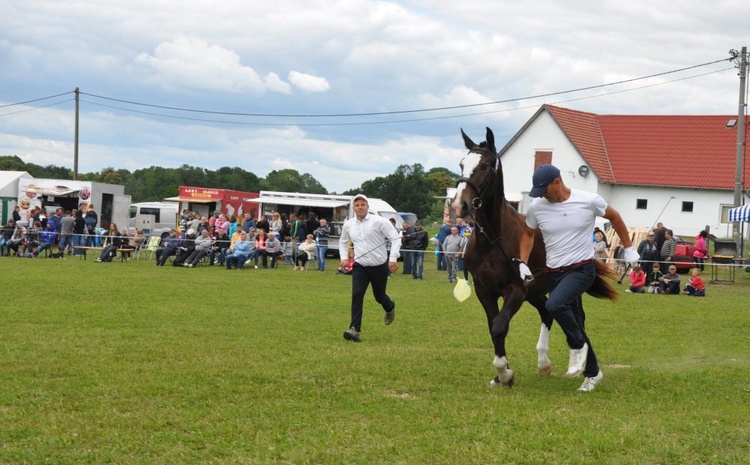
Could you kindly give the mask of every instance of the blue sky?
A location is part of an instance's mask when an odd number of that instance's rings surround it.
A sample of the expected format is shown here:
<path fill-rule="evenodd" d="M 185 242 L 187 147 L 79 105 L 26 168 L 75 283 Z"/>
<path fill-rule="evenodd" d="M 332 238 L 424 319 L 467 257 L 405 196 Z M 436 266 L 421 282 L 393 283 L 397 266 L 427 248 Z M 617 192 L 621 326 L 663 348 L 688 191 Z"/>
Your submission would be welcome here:
<path fill-rule="evenodd" d="M 455 172 L 464 153 L 459 128 L 481 141 L 485 125 L 493 128 L 500 148 L 543 103 L 603 114 L 737 114 L 739 81 L 728 51 L 749 44 L 742 1 L 685 1 L 663 6 L 647 1 L 509 2 L 421 0 L 399 2 L 355 1 L 126 1 L 0 1 L 0 61 L 3 75 L 0 90 L 0 155 L 17 155 L 27 162 L 73 167 L 74 88 L 81 88 L 79 170 L 86 173 L 110 167 L 134 170 L 153 165 L 173 167 L 185 164 L 212 169 L 235 165 L 264 177 L 271 170 L 290 168 L 313 175 L 330 191 L 342 192 L 375 177 L 391 174 L 399 164 L 447 167 Z M 629 83 L 540 98 L 534 96 L 624 81 L 724 59 L 728 61 Z M 7 105 L 59 94 L 64 95 L 22 105 Z M 432 111 L 394 112 L 475 105 L 487 105 Z M 302 117 L 293 115 L 365 115 L 369 116 Z M 189 112 L 159 107 L 199 110 Z"/>

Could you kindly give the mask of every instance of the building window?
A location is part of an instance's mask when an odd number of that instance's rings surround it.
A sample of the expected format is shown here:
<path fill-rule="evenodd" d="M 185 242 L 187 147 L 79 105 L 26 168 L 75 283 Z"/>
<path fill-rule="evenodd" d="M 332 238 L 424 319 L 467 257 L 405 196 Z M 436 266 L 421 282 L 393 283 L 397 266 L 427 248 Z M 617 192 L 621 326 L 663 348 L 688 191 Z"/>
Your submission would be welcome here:
<path fill-rule="evenodd" d="M 693 202 L 685 201 L 683 201 L 682 204 L 682 212 L 685 213 L 692 213 L 693 211 Z"/>
<path fill-rule="evenodd" d="M 536 150 L 535 153 L 534 170 L 538 167 L 543 164 L 552 164 L 552 151 L 548 151 Z"/>
<path fill-rule="evenodd" d="M 636 199 L 636 209 L 639 210 L 646 210 L 647 208 L 647 203 L 648 203 L 647 199 Z"/>

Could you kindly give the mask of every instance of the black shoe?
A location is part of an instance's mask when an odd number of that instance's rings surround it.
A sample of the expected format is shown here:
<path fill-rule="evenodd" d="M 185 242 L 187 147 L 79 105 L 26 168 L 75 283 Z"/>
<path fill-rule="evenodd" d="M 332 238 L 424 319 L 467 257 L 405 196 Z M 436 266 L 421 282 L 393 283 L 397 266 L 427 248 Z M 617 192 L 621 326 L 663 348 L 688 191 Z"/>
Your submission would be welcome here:
<path fill-rule="evenodd" d="M 395 303 L 394 301 L 394 306 L 392 310 L 390 312 L 386 312 L 384 318 L 385 325 L 389 325 L 394 321 L 395 317 Z"/>
<path fill-rule="evenodd" d="M 344 340 L 345 339 L 354 342 L 361 342 L 360 335 L 359 331 L 357 331 L 353 326 L 343 333 Z"/>

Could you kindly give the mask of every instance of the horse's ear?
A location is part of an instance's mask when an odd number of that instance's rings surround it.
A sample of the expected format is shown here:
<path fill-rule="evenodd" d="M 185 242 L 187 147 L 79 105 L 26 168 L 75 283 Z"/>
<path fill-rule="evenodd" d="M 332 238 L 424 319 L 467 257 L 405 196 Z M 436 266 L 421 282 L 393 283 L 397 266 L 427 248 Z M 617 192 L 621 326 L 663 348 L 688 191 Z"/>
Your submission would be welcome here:
<path fill-rule="evenodd" d="M 466 148 L 470 150 L 475 149 L 476 145 L 465 133 L 461 127 L 461 134 L 463 139 L 465 143 Z"/>
<path fill-rule="evenodd" d="M 489 150 L 493 153 L 497 153 L 497 151 L 495 147 L 494 135 L 492 131 L 489 127 L 486 127 L 486 140 L 488 147 Z"/>

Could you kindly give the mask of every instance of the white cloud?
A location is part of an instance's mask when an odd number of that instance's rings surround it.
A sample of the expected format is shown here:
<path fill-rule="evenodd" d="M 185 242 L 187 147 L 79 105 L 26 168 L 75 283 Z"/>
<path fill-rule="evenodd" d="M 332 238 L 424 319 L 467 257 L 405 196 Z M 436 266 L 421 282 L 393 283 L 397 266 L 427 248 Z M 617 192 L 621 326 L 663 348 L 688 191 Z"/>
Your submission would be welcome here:
<path fill-rule="evenodd" d="M 289 80 L 292 85 L 302 90 L 310 92 L 326 92 L 331 89 L 328 81 L 324 78 L 294 71 L 290 71 L 289 76 Z"/>

